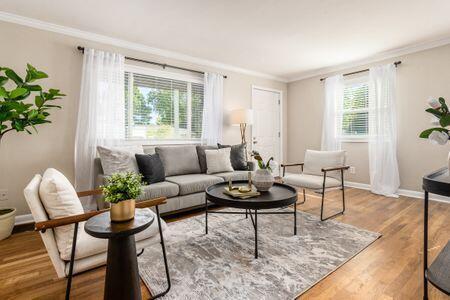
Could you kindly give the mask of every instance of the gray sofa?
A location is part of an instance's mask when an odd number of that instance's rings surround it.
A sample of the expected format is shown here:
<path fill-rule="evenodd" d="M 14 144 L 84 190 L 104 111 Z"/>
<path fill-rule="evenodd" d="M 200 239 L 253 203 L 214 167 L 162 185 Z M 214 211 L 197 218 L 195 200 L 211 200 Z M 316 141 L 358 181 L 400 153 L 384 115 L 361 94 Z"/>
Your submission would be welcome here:
<path fill-rule="evenodd" d="M 166 181 L 155 183 L 149 185 L 143 186 L 141 196 L 137 201 L 160 197 L 167 197 L 167 203 L 160 207 L 160 213 L 166 214 L 179 212 L 203 206 L 205 202 L 205 189 L 209 186 L 221 182 L 227 181 L 231 178 L 233 180 L 246 180 L 248 175 L 248 171 L 244 170 L 229 172 L 209 174 L 199 172 L 173 175 L 168 174 L 166 169 Z M 96 158 L 94 162 L 94 169 L 96 174 L 95 179 L 95 186 L 97 187 L 104 184 L 105 180 L 100 159 Z M 188 147 L 197 147 L 194 145 L 184 145 L 182 146 L 143 146 L 145 153 L 150 154 L 155 153 L 156 148 L 173 147 L 184 147 L 185 150 L 193 150 Z M 166 164 L 172 164 L 180 161 L 180 157 L 171 157 L 168 161 L 166 156 L 166 161 L 163 160 L 164 167 L 166 168 Z M 106 205 L 100 197 L 96 199 L 99 209 L 105 208 Z M 253 162 L 247 162 L 249 170 L 253 171 L 255 166 Z M 173 168 L 173 166 L 168 166 L 167 170 Z M 197 155 L 196 159 L 199 159 Z"/>

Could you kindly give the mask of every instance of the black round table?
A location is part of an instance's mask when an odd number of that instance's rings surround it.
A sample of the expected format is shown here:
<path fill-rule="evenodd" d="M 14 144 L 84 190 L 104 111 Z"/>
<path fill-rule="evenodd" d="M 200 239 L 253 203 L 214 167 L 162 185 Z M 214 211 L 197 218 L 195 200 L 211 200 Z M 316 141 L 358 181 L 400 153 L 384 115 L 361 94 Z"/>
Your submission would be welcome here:
<path fill-rule="evenodd" d="M 297 235 L 297 209 L 295 204 L 293 211 L 269 211 L 265 212 L 260 210 L 279 208 L 286 207 L 296 203 L 298 197 L 296 189 L 287 185 L 279 183 L 274 183 L 273 187 L 268 192 L 263 192 L 258 196 L 246 199 L 235 198 L 223 193 L 226 186 L 228 186 L 228 182 L 223 182 L 209 186 L 206 190 L 205 209 L 205 231 L 208 235 L 208 213 L 229 214 L 245 214 L 247 218 L 249 214 L 255 231 L 255 258 L 258 258 L 258 236 L 257 219 L 260 214 L 294 214 L 294 235 Z M 245 209 L 245 212 L 237 211 L 219 211 L 221 210 L 208 211 L 208 200 L 218 205 L 223 206 L 241 209 Z M 244 180 L 239 181 L 233 181 L 233 186 L 247 186 L 248 181 Z"/>
<path fill-rule="evenodd" d="M 135 218 L 126 222 L 111 222 L 109 212 L 102 213 L 93 217 L 87 221 L 84 227 L 86 232 L 93 237 L 99 238 L 108 239 L 108 248 L 106 273 L 104 299 L 141 299 L 140 280 L 138 269 L 135 240 L 134 235 L 148 228 L 154 221 L 155 217 L 148 209 L 136 209 Z"/>

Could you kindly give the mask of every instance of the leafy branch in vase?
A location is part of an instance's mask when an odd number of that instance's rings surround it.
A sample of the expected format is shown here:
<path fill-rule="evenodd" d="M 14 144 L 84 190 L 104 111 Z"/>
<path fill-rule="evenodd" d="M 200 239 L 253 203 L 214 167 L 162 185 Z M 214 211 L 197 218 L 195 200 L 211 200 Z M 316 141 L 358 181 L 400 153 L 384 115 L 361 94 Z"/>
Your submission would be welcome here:
<path fill-rule="evenodd" d="M 423 131 L 419 136 L 421 138 L 427 138 L 434 143 L 438 144 L 443 145 L 447 143 L 449 139 L 449 129 L 446 128 L 450 125 L 450 114 L 448 106 L 447 106 L 444 98 L 440 97 L 437 99 L 432 98 L 428 100 L 429 107 L 426 111 L 434 116 L 434 119 L 431 123 L 434 125 L 440 127 L 433 127 Z"/>

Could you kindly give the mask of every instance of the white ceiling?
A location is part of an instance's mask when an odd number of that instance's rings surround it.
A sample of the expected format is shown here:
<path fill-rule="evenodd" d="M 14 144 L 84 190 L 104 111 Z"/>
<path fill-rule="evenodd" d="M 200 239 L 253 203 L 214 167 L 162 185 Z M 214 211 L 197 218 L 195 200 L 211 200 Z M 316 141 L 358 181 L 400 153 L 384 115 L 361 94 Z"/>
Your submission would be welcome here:
<path fill-rule="evenodd" d="M 450 37 L 450 0 L 444 0 L 282 0 L 134 0 L 130 1 L 118 0 L 1 0 L 0 10 L 11 13 L 158 48 L 288 79 L 300 77 L 322 69 L 368 58 L 397 49 L 448 38 Z"/>

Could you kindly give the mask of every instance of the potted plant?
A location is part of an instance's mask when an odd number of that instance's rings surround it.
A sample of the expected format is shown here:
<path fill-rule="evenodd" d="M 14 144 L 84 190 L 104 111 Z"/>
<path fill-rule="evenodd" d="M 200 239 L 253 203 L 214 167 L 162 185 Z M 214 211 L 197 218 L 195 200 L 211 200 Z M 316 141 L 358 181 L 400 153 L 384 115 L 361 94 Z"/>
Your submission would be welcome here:
<path fill-rule="evenodd" d="M 58 89 L 50 89 L 46 91 L 39 85 L 35 82 L 48 77 L 46 73 L 38 70 L 30 64 L 27 64 L 26 75 L 24 79 L 10 68 L 4 67 L 0 67 L 0 145 L 6 133 L 14 131 L 19 132 L 26 132 L 32 135 L 32 131 L 37 132 L 36 126 L 41 124 L 52 123 L 48 118 L 50 115 L 49 110 L 62 107 L 52 104 L 53 101 L 59 99 L 64 96 Z M 0 240 L 7 237 L 11 234 L 14 223 L 16 208 L 6 208 L 0 210 Z M 34 101 L 29 101 L 28 98 L 34 96 Z"/>
<path fill-rule="evenodd" d="M 438 99 L 432 98 L 428 99 L 429 108 L 425 110 L 427 112 L 433 115 L 433 119 L 431 123 L 434 127 L 427 129 L 420 133 L 420 138 L 426 138 L 430 140 L 434 144 L 444 145 L 448 142 L 449 138 L 449 131 L 448 127 L 450 126 L 450 114 L 449 109 L 443 97 L 439 97 Z M 447 164 L 450 170 L 450 154 L 449 152 L 448 160 Z"/>
<path fill-rule="evenodd" d="M 258 191 L 263 192 L 268 191 L 272 187 L 274 182 L 274 178 L 272 175 L 272 167 L 274 163 L 273 158 L 274 157 L 270 157 L 266 164 L 264 161 L 258 151 L 252 151 L 252 157 L 257 161 L 259 169 L 256 170 L 252 181 Z"/>
<path fill-rule="evenodd" d="M 107 179 L 106 184 L 107 185 L 101 186 L 104 196 L 104 201 L 109 202 L 111 205 L 110 213 L 111 221 L 116 222 L 124 222 L 133 219 L 135 214 L 135 199 L 141 194 L 141 187 L 142 175 L 131 172 L 125 173 L 116 173 Z"/>
<path fill-rule="evenodd" d="M 8 208 L 4 209 L 0 209 L 0 240 L 1 240 L 5 239 L 11 235 L 14 225 L 15 221 L 16 209 L 14 208 Z"/>

